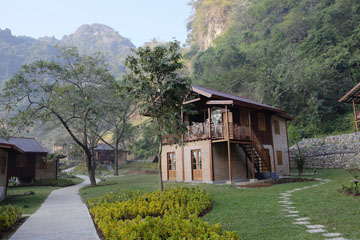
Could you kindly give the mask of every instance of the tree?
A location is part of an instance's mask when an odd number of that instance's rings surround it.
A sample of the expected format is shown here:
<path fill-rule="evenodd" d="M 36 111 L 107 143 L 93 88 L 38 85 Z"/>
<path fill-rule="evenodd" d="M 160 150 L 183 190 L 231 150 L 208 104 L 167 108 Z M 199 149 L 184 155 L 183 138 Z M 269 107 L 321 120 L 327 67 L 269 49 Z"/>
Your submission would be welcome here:
<path fill-rule="evenodd" d="M 182 62 L 182 56 L 180 52 L 179 42 L 175 41 L 165 46 L 157 46 L 152 49 L 148 47 L 143 48 L 139 47 L 133 56 L 129 56 L 126 61 L 126 66 L 132 71 L 124 78 L 128 84 L 127 88 L 130 94 L 134 95 L 145 114 L 150 117 L 151 124 L 154 133 L 160 141 L 158 150 L 159 168 L 159 178 L 160 192 L 163 188 L 161 162 L 162 146 L 162 139 L 168 135 L 177 136 L 185 132 L 186 128 L 181 119 L 181 105 L 187 94 L 190 93 L 191 84 L 189 79 L 185 77 L 180 77 L 177 71 L 182 69 L 184 66 Z"/>
<path fill-rule="evenodd" d="M 9 81 L 5 82 L 2 95 L 2 99 L 6 104 L 7 109 L 12 112 L 12 116 L 8 121 L 19 129 L 27 127 L 40 122 L 44 124 L 51 121 L 57 121 L 67 132 L 76 144 L 80 146 L 84 152 L 85 157 L 91 184 L 96 186 L 95 175 L 95 171 L 96 165 L 94 161 L 92 150 L 97 143 L 97 133 L 101 120 L 101 108 L 102 90 L 114 87 L 114 78 L 109 72 L 103 59 L 99 54 L 94 57 L 79 54 L 76 48 L 70 48 L 60 48 L 60 54 L 57 61 L 47 61 L 41 60 L 27 65 L 23 65 L 20 71 L 13 76 Z"/>
<path fill-rule="evenodd" d="M 98 137 L 106 144 L 114 150 L 115 161 L 114 164 L 114 175 L 118 177 L 118 158 L 119 146 L 121 142 L 125 149 L 125 141 L 129 136 L 132 130 L 132 126 L 128 122 L 130 118 L 135 112 L 136 108 L 133 97 L 122 90 L 122 86 L 116 84 L 117 88 L 111 88 L 107 89 L 104 93 L 107 97 L 104 98 L 103 103 L 103 115 L 102 113 L 103 130 L 97 133 Z M 113 134 L 112 143 L 103 137 L 108 134 Z"/>

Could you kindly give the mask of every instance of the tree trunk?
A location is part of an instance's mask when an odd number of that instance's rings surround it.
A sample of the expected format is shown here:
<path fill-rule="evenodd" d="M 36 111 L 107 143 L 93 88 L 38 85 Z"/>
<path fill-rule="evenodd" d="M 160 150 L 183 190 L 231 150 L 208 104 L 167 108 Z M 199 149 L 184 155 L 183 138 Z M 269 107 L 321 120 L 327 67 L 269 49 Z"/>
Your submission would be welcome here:
<path fill-rule="evenodd" d="M 85 152 L 86 164 L 88 171 L 90 182 L 91 186 L 96 186 L 95 172 L 95 168 L 94 164 L 90 150 L 88 150 Z"/>
<path fill-rule="evenodd" d="M 163 187 L 162 170 L 161 160 L 162 150 L 162 139 L 160 136 L 160 141 L 158 153 L 158 158 L 159 174 L 159 181 L 160 193 L 160 197 L 161 195 L 162 190 L 163 192 Z"/>
<path fill-rule="evenodd" d="M 115 157 L 114 172 L 114 176 L 118 176 L 119 175 L 118 172 L 118 157 L 119 159 L 118 152 L 118 147 L 119 149 L 118 145 L 119 145 L 118 141 L 116 141 L 115 148 Z"/>

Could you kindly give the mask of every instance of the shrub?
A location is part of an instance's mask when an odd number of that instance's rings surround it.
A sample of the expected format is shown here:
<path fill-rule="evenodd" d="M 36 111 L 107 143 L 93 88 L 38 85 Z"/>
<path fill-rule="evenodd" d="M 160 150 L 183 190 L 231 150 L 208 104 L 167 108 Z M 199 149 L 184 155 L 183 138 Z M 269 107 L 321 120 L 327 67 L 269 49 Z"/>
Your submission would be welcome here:
<path fill-rule="evenodd" d="M 198 188 L 174 188 L 165 190 L 161 194 L 157 191 L 144 194 L 137 192 L 124 191 L 119 193 L 109 193 L 101 197 L 89 200 L 88 203 L 95 222 L 103 232 L 106 239 L 177 239 L 181 238 L 188 239 L 238 239 L 236 232 L 221 231 L 220 224 L 212 225 L 201 220 L 200 216 L 211 208 L 211 200 L 210 195 Z"/>
<path fill-rule="evenodd" d="M 73 180 L 69 179 L 61 178 L 57 178 L 59 179 L 45 179 L 35 180 L 32 184 L 31 182 L 18 184 L 15 186 L 52 186 L 63 187 L 75 185 L 75 183 Z"/>
<path fill-rule="evenodd" d="M 304 165 L 305 167 L 305 162 L 306 158 L 304 153 L 302 149 L 301 151 L 298 144 L 297 145 L 298 152 L 295 154 L 295 158 L 294 158 L 296 166 L 298 170 L 298 174 L 301 175 L 303 173 Z"/>
<path fill-rule="evenodd" d="M 21 217 L 22 213 L 20 208 L 14 207 L 10 205 L 6 205 L 4 206 L 0 206 L 0 232 L 2 232 L 6 231 L 18 221 Z"/>

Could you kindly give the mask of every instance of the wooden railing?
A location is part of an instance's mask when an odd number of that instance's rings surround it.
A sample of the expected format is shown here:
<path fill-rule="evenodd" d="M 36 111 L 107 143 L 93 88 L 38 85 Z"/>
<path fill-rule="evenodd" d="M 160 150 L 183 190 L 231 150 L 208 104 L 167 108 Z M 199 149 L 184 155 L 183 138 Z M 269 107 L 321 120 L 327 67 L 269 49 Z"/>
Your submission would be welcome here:
<path fill-rule="evenodd" d="M 188 126 L 188 132 L 184 135 L 184 139 L 187 141 L 191 141 L 198 140 L 208 139 L 210 135 L 209 134 L 209 125 L 206 123 L 195 123 L 194 125 L 190 126 Z"/>
<path fill-rule="evenodd" d="M 229 123 L 229 128 L 230 132 L 229 137 L 230 135 L 230 139 L 248 140 L 250 140 L 251 136 L 251 131 L 249 126 L 233 124 L 234 123 Z"/>
<path fill-rule="evenodd" d="M 194 124 L 188 127 L 188 131 L 184 135 L 184 141 L 194 141 L 199 140 L 210 139 L 209 127 L 209 123 L 192 123 Z M 249 126 L 233 124 L 234 123 L 229 123 L 229 135 L 230 139 L 235 140 L 244 140 L 251 141 L 250 135 L 251 137 L 251 130 Z M 211 124 L 211 139 L 216 140 L 227 139 L 228 134 L 226 130 L 228 128 L 222 123 L 217 123 L 215 124 Z M 163 141 L 163 143 L 167 144 L 171 143 L 174 138 L 168 135 Z"/>
<path fill-rule="evenodd" d="M 261 159 L 262 163 L 263 164 L 264 164 L 268 171 L 271 171 L 271 168 L 270 157 L 256 135 L 253 130 L 251 130 L 251 134 L 253 147 L 254 147 L 256 151 L 259 155 Z"/>

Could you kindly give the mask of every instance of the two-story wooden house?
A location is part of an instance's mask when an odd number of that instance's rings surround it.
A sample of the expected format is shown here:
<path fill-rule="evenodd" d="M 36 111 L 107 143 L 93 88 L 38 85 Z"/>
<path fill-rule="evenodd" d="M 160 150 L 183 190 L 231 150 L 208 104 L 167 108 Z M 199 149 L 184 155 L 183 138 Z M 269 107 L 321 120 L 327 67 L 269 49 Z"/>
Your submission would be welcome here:
<path fill-rule="evenodd" d="M 192 84 L 192 90 L 183 104 L 191 104 L 197 115 L 187 115 L 182 113 L 182 120 L 188 125 L 188 132 L 182 136 L 183 145 L 173 145 L 169 139 L 163 139 L 163 146 L 161 159 L 163 180 L 183 181 L 188 182 L 194 181 L 203 182 L 229 182 L 250 179 L 272 177 L 279 175 L 287 175 L 290 171 L 287 129 L 287 121 L 293 119 L 282 110 L 248 99 L 216 91 Z"/>

